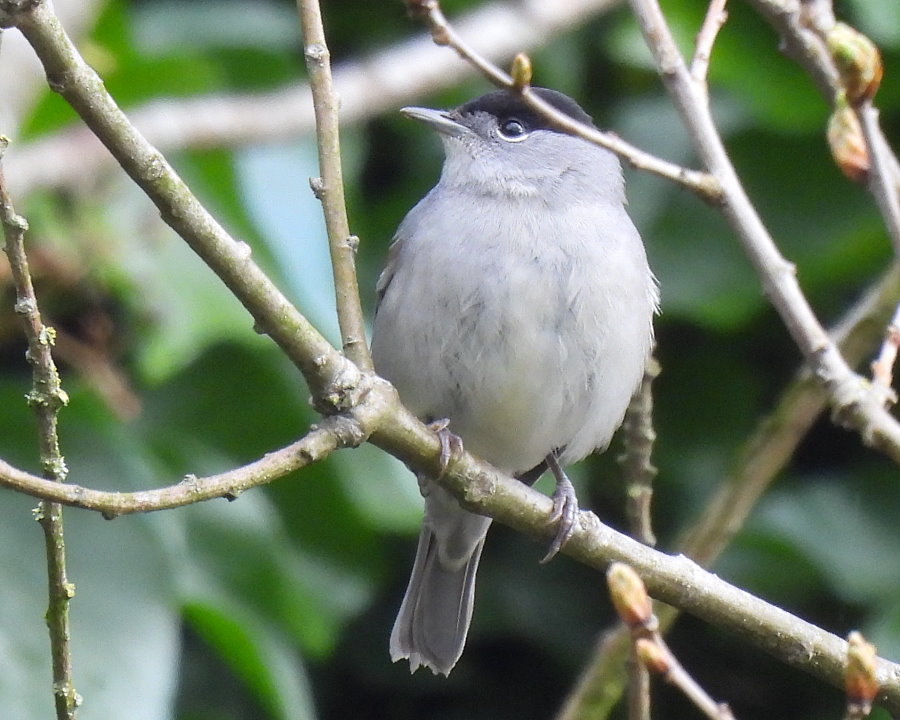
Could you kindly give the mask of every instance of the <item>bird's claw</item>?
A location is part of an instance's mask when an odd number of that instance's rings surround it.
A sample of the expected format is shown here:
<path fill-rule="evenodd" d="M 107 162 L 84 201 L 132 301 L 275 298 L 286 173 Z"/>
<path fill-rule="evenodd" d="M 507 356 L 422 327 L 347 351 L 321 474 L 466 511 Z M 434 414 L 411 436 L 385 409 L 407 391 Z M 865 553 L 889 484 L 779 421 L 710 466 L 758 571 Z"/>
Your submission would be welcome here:
<path fill-rule="evenodd" d="M 556 480 L 556 487 L 552 497 L 553 503 L 552 511 L 548 519 L 548 524 L 557 524 L 557 529 L 547 553 L 540 562 L 545 564 L 554 558 L 572 536 L 577 526 L 578 502 L 574 487 L 571 482 L 559 466 L 554 457 L 548 464 Z"/>
<path fill-rule="evenodd" d="M 463 444 L 461 438 L 449 430 L 449 419 L 444 418 L 434 421 L 428 424 L 428 428 L 437 434 L 440 445 L 440 449 L 439 464 L 440 466 L 438 478 L 442 477 L 448 468 L 450 460 L 455 456 L 463 453 Z"/>

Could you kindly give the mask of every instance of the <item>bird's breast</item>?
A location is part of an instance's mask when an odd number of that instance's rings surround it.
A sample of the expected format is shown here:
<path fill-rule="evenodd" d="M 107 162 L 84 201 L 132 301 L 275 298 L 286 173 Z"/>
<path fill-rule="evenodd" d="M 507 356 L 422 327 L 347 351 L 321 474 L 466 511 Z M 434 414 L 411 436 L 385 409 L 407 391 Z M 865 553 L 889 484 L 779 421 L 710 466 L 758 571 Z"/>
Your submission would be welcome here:
<path fill-rule="evenodd" d="M 510 473 L 528 470 L 554 449 L 575 444 L 576 460 L 607 441 L 617 426 L 641 372 L 649 345 L 652 304 L 646 287 L 651 278 L 640 241 L 623 212 L 632 234 L 603 233 L 603 214 L 571 215 L 565 221 L 535 214 L 505 215 L 504 226 L 496 215 L 476 213 L 449 226 L 442 215 L 407 239 L 376 319 L 373 347 L 377 369 L 396 385 L 404 402 L 421 417 L 446 418 L 469 450 Z"/>

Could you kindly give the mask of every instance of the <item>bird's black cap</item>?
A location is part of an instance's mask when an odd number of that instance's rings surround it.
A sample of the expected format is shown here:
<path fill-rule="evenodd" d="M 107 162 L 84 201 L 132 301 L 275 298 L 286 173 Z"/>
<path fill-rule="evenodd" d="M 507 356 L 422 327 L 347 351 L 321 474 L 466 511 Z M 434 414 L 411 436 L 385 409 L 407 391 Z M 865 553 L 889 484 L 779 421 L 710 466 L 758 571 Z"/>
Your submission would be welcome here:
<path fill-rule="evenodd" d="M 560 130 L 551 121 L 538 113 L 525 102 L 519 94 L 513 91 L 499 90 L 485 94 L 466 103 L 455 110 L 455 114 L 461 117 L 482 112 L 487 113 L 499 118 L 515 118 L 524 123 L 531 129 Z M 589 126 L 594 127 L 592 119 L 572 98 L 558 91 L 546 88 L 533 87 L 532 92 L 554 107 L 570 117 Z"/>

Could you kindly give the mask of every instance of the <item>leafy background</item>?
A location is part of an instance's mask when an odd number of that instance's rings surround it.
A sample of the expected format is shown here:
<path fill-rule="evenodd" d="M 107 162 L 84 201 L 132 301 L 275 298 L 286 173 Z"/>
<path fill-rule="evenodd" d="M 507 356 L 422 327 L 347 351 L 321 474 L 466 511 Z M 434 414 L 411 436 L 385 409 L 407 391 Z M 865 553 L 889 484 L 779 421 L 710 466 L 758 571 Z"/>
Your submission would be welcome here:
<path fill-rule="evenodd" d="M 448 680 L 390 664 L 386 641 L 411 565 L 420 511 L 414 479 L 398 463 L 370 448 L 360 448 L 227 502 L 108 522 L 93 513 L 67 511 L 76 685 L 86 699 L 80 717 L 197 720 L 328 718 L 544 718 L 554 713 L 611 616 L 601 576 L 563 558 L 539 567 L 543 548 L 496 526 L 483 559 L 475 618 L 464 659 Z M 44 315 L 65 333 L 98 351 L 125 379 L 118 395 L 98 393 L 97 378 L 61 362 L 72 402 L 62 415 L 62 443 L 73 481 L 93 487 L 126 490 L 169 484 L 188 472 L 206 474 L 244 463 L 301 435 L 314 419 L 301 378 L 271 344 L 254 333 L 247 315 L 203 265 L 160 223 L 148 201 L 117 172 L 68 191 L 39 190 L 15 201 L 32 226 L 29 241 Z M 653 513 L 663 550 L 686 527 L 732 465 L 738 448 L 793 374 L 800 360 L 730 231 L 715 212 L 662 180 L 628 172 L 630 203 L 664 292 L 658 331 L 662 375 L 656 385 L 659 478 Z M 833 167 L 823 137 L 828 108 L 799 69 L 779 54 L 773 33 L 746 5 L 735 2 L 714 51 L 711 73 L 712 100 L 738 170 L 822 318 L 834 320 L 890 260 L 890 249 L 871 200 Z M 900 659 L 900 529 L 895 467 L 822 419 L 715 570 L 722 576 L 836 633 L 860 627 L 888 658 Z M 104 4 L 81 48 L 125 110 L 154 99 L 279 88 L 304 77 L 295 9 L 289 0 L 112 0 Z M 330 277 L 319 209 L 306 184 L 316 171 L 314 138 L 300 136 L 286 143 L 180 152 L 169 159 L 230 231 L 252 244 L 256 258 L 321 330 L 335 337 Z M 549 41 L 534 57 L 537 82 L 575 95 L 601 125 L 670 160 L 691 164 L 691 152 L 626 8 Z M 353 230 L 361 237 L 360 276 L 367 306 L 394 227 L 437 177 L 440 143 L 393 112 L 344 130 L 345 169 Z M 29 498 L 3 492 L 0 516 L 0 701 L 10 716 L 27 720 L 51 715 L 48 645 L 43 620 L 46 595 L 40 535 Z M 695 619 L 684 617 L 672 633 L 673 648 L 713 695 L 729 702 L 740 718 L 840 717 L 841 695 Z M 22 397 L 30 386 L 6 268 L 0 264 L 0 456 L 33 471 L 38 467 L 34 424 Z M 323 3 L 335 63 L 423 32 L 398 3 Z M 900 116 L 900 11 L 895 0 L 846 0 L 836 10 L 882 45 L 887 77 L 878 99 L 888 136 L 896 138 Z M 574 469 L 582 502 L 617 527 L 625 526 L 614 448 Z M 75 123 L 73 112 L 47 90 L 22 122 L 20 144 Z M 698 0 L 671 0 L 663 6 L 687 48 L 705 11 Z M 488 88 L 475 78 L 414 103 L 448 108 Z M 655 689 L 657 719 L 695 716 L 667 687 Z M 444 8 L 451 17 L 480 3 L 448 0 Z"/>

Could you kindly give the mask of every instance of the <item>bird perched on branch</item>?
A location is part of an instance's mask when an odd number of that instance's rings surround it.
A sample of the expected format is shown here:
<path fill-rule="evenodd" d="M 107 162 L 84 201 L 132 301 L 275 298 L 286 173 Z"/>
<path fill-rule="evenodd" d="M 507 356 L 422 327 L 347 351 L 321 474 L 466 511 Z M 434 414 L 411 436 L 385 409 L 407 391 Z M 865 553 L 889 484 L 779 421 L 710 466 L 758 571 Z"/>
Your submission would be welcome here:
<path fill-rule="evenodd" d="M 447 448 L 458 437 L 468 451 L 510 474 L 531 483 L 548 467 L 556 479 L 552 520 L 558 526 L 547 560 L 564 544 L 576 526 L 577 498 L 562 468 L 609 444 L 640 381 L 652 344 L 652 318 L 658 306 L 658 290 L 639 235 L 627 213 L 621 165 L 614 153 L 566 133 L 532 109 L 514 92 L 496 90 L 449 111 L 409 107 L 401 112 L 435 129 L 444 144 L 445 160 L 439 182 L 407 215 L 398 230 L 377 287 L 379 299 L 371 344 L 376 371 L 395 386 L 404 404 L 426 422 L 435 423 Z M 424 665 L 436 673 L 448 674 L 462 653 L 472 614 L 476 571 L 491 519 L 463 510 L 451 494 L 427 477 L 420 477 L 425 515 L 412 575 L 389 642 L 393 661 L 408 657 L 412 672 Z M 590 126 L 591 118 L 570 98 L 553 90 L 534 88 L 536 94 L 567 115 Z"/>

